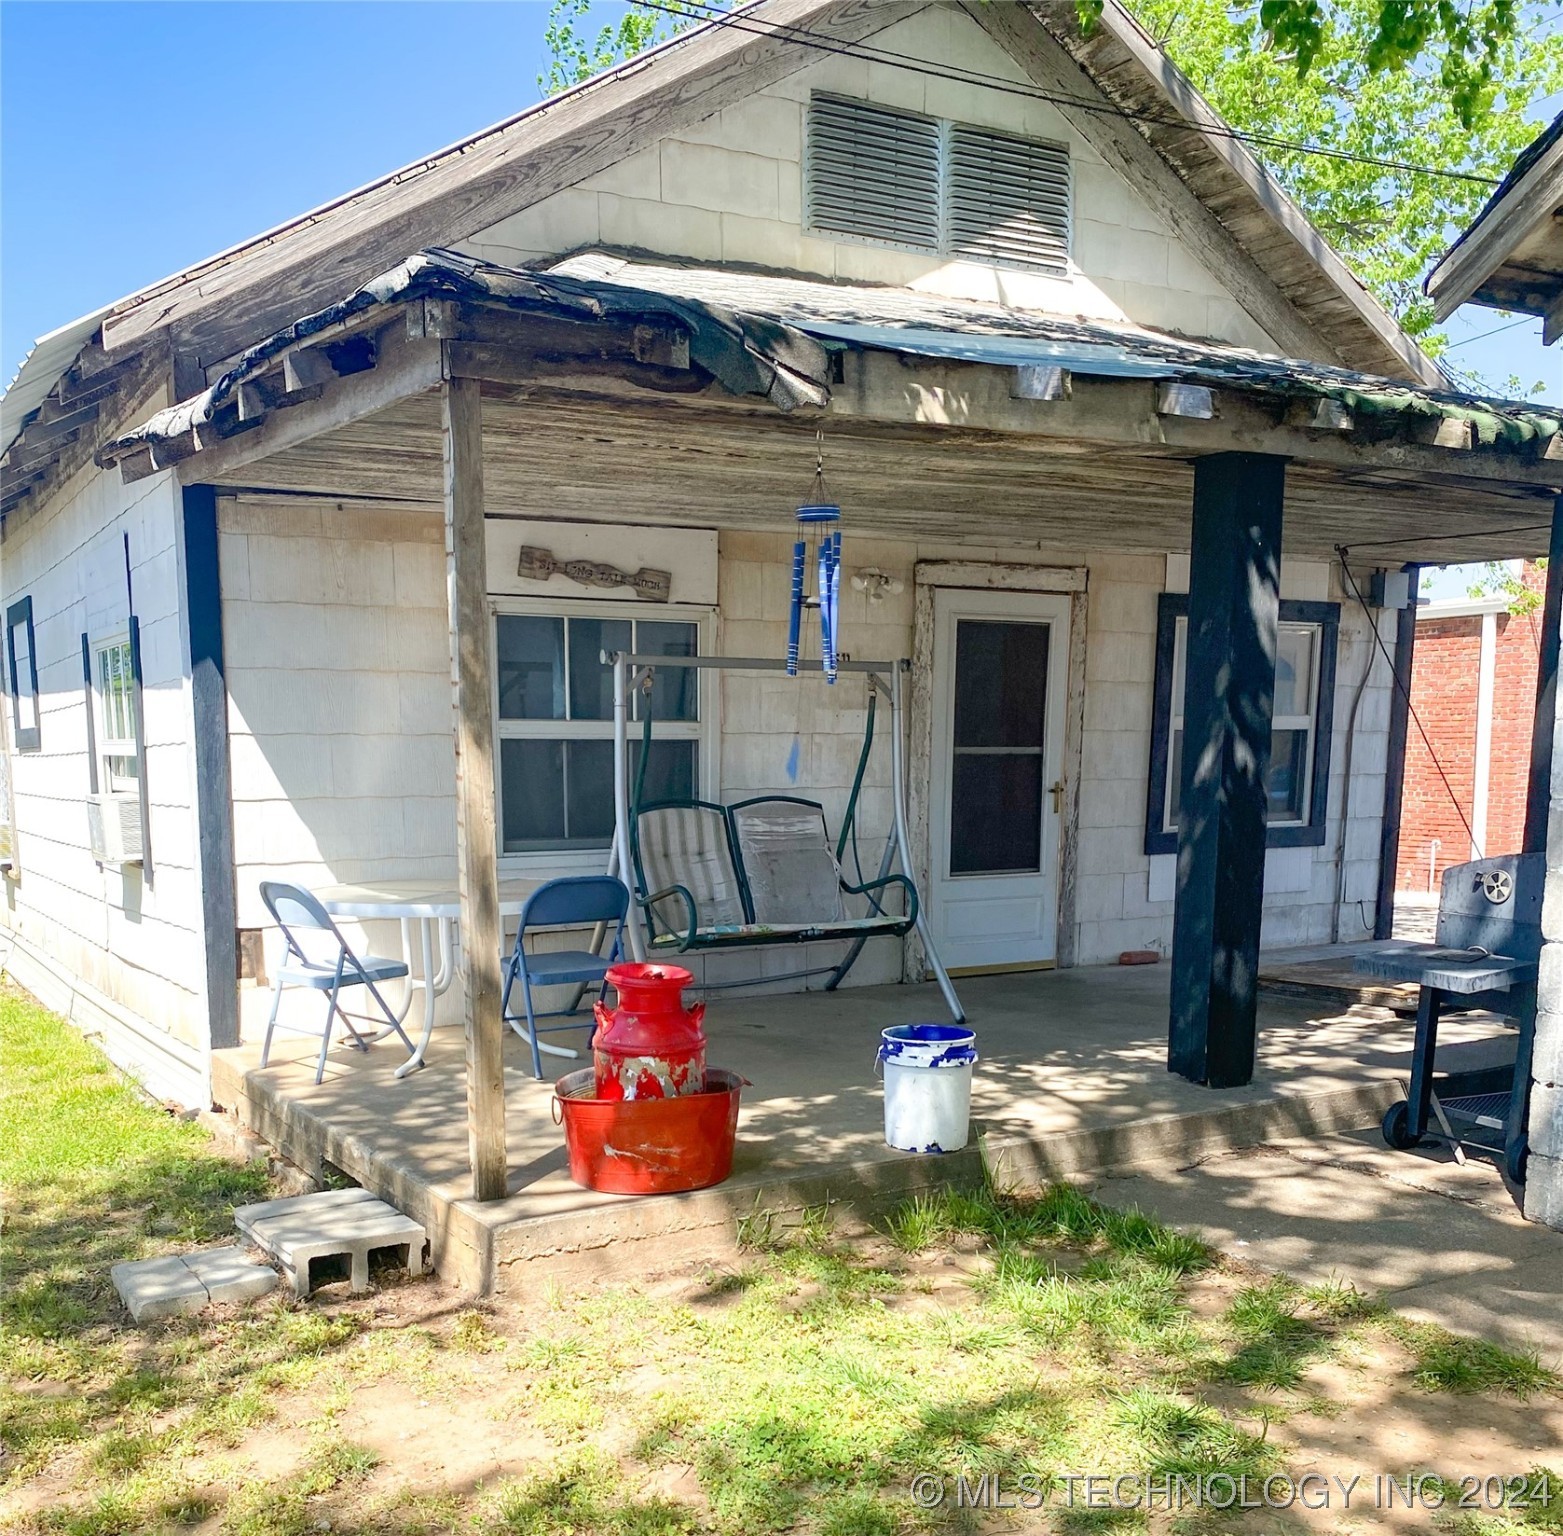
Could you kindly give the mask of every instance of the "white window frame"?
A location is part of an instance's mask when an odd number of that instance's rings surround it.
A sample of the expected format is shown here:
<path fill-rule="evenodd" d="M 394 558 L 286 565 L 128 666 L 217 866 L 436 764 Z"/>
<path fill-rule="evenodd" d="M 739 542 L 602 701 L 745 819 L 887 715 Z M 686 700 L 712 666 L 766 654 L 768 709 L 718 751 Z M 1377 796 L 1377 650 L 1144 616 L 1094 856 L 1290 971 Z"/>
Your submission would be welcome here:
<path fill-rule="evenodd" d="M 96 749 L 99 792 L 129 798 L 139 797 L 139 756 L 137 738 L 136 704 L 130 654 L 129 630 L 118 630 L 91 640 L 92 686 L 97 732 Z M 111 730 L 109 700 L 103 666 L 105 656 L 114 651 L 123 651 L 126 717 L 122 723 L 129 726 L 129 736 L 114 734 Z M 112 759 L 129 759 L 134 770 L 128 776 L 114 771 L 110 766 Z"/>
<path fill-rule="evenodd" d="M 660 621 L 696 625 L 700 656 L 713 655 L 716 637 L 716 610 L 699 605 L 507 597 L 489 599 L 489 629 L 492 681 L 491 712 L 494 729 L 495 812 L 499 867 L 502 876 L 556 876 L 603 873 L 609 858 L 610 848 L 558 848 L 506 852 L 504 845 L 501 743 L 505 740 L 613 739 L 613 719 L 594 721 L 501 719 L 499 711 L 498 620 L 500 616 L 534 616 L 587 619 Z M 657 721 L 653 727 L 653 739 L 688 739 L 697 742 L 697 792 L 702 799 L 718 800 L 720 788 L 720 673 L 712 668 L 697 670 L 698 721 Z M 631 740 L 639 741 L 641 722 L 630 719 Z M 568 628 L 566 624 L 566 675 L 568 679 Z"/>
<path fill-rule="evenodd" d="M 1312 803 L 1315 746 L 1320 714 L 1320 669 L 1325 640 L 1323 623 L 1306 621 L 1281 621 L 1278 626 L 1280 632 L 1308 632 L 1311 636 L 1311 672 L 1308 687 L 1311 710 L 1309 714 L 1273 715 L 1271 722 L 1272 739 L 1276 732 L 1302 730 L 1305 734 L 1304 764 L 1305 777 L 1300 798 L 1302 814 L 1294 818 L 1269 820 L 1267 826 L 1272 828 L 1303 827 L 1309 825 L 1309 814 Z M 1172 743 L 1184 726 L 1184 716 L 1178 705 L 1186 668 L 1188 621 L 1186 615 L 1176 618 L 1173 652 L 1173 707 L 1169 718 L 1167 751 L 1168 767 L 1162 812 L 1163 833 L 1176 833 L 1179 827 L 1171 814 L 1177 778 L 1171 771 Z"/>

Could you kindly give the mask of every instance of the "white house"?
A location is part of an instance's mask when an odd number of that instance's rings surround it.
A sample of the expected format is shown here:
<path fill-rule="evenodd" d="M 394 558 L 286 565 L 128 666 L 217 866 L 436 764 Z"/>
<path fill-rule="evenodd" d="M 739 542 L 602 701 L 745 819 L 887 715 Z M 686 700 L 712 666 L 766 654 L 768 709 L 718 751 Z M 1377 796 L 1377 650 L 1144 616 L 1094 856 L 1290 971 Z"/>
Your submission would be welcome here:
<path fill-rule="evenodd" d="M 1251 1010 L 1252 981 L 1212 981 L 1211 955 L 1274 946 L 1363 938 L 1386 920 L 1405 717 L 1390 676 L 1408 563 L 1536 554 L 1560 479 L 1558 412 L 1459 397 L 1120 6 L 1085 38 L 1072 0 L 1011 4 L 765 0 L 40 340 L 5 397 L 3 588 L 11 842 L 0 905 L 9 974 L 88 1028 L 155 1092 L 191 1104 L 208 1096 L 209 1053 L 254 1032 L 267 962 L 259 883 L 413 880 L 478 882 L 603 868 L 613 821 L 603 649 L 780 658 L 786 651 L 795 507 L 811 495 L 818 449 L 843 522 L 842 645 L 855 658 L 910 661 L 905 743 L 911 865 L 939 952 L 951 969 L 1091 965 L 1156 948 L 1202 977 L 1177 1032 Z M 767 790 L 816 797 L 838 828 L 864 741 L 865 682 L 705 671 L 655 723 L 651 792 L 728 802 Z M 460 553 L 462 450 L 446 441 L 481 413 L 482 576 Z M 892 819 L 889 738 L 882 719 L 859 803 L 863 861 L 877 865 Z M 922 977 L 917 937 L 872 939 L 850 982 Z M 522 548 L 622 573 L 669 572 L 668 592 L 553 572 Z M 479 581 L 486 615 L 481 657 L 463 659 L 453 592 Z M 470 804 L 458 829 L 458 750 L 468 786 L 493 776 L 491 847 Z M 780 964 L 765 948 L 711 957 L 711 979 Z"/>

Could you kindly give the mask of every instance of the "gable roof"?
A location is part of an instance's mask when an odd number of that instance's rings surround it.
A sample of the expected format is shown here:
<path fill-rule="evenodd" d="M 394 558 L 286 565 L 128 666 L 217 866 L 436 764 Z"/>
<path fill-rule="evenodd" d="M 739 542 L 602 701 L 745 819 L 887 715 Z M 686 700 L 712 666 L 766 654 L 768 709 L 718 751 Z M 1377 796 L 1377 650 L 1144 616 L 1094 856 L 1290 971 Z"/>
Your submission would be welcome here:
<path fill-rule="evenodd" d="M 300 315 L 339 299 L 421 246 L 450 245 L 616 163 L 650 143 L 804 67 L 821 51 L 848 49 L 924 8 L 928 0 L 756 0 L 674 37 L 621 66 L 111 305 L 101 319 L 103 351 L 116 356 L 165 334 L 177 353 L 208 370 Z M 1037 0 L 1022 9 L 1070 52 L 1094 85 L 1125 112 L 1151 104 L 1156 122 L 1129 126 L 1171 167 L 1259 270 L 1349 366 L 1438 386 L 1443 375 L 1356 280 L 1302 214 L 1120 5 L 1110 0 L 1091 39 L 1080 34 L 1074 0 Z M 25 424 L 9 395 L 26 383 L 29 400 L 53 356 L 28 360 L 6 399 L 3 448 Z M 1006 8 L 978 2 L 963 7 L 982 24 Z"/>
<path fill-rule="evenodd" d="M 1522 152 L 1486 204 L 1429 275 L 1424 286 L 1434 303 L 1435 315 L 1441 320 L 1465 302 L 1550 317 L 1544 338 L 1549 344 L 1563 328 L 1563 231 L 1556 216 L 1563 210 L 1563 116 L 1562 112 Z"/>

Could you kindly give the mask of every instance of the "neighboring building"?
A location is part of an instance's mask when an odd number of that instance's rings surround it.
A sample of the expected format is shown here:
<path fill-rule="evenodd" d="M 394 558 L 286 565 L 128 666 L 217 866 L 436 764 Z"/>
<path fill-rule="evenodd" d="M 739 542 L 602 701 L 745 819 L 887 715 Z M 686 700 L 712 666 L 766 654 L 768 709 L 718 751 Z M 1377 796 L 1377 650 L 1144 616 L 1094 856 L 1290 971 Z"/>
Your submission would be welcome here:
<path fill-rule="evenodd" d="M 1563 117 L 1561 113 L 1521 154 L 1486 205 L 1430 274 L 1425 286 L 1439 321 L 1465 303 L 1544 317 L 1543 342 L 1549 345 L 1563 332 Z"/>
<path fill-rule="evenodd" d="M 1411 696 L 1420 727 L 1408 731 L 1396 887 L 1398 893 L 1436 896 L 1446 867 L 1486 855 L 1519 852 L 1523 845 L 1542 622 L 1540 597 L 1545 585 L 1545 568 L 1526 562 L 1520 580 L 1537 598 L 1533 611 L 1513 612 L 1509 595 L 1430 601 L 1418 607 Z"/>
<path fill-rule="evenodd" d="M 480 135 L 43 338 L 6 395 L 0 472 L 12 847 L 0 897 L 11 974 L 101 1035 L 112 1056 L 170 1098 L 203 1100 L 212 1053 L 254 1030 L 265 926 L 258 881 L 457 880 L 457 743 L 495 739 L 493 816 L 500 873 L 539 876 L 604 867 L 611 823 L 600 649 L 629 645 L 776 658 L 785 652 L 794 506 L 808 495 L 820 429 L 830 487 L 844 507 L 843 645 L 857 658 L 909 659 L 909 858 L 949 964 L 1005 968 L 1111 962 L 1122 950 L 1233 943 L 1301 944 L 1372 932 L 1391 797 L 1394 689 L 1373 632 L 1393 644 L 1397 614 L 1357 601 L 1374 567 L 1537 554 L 1532 525 L 1551 502 L 1559 413 L 1460 397 L 1114 0 L 1086 37 L 1073 0 L 1001 5 L 821 3 L 749 6 Z M 837 827 L 861 746 L 863 685 L 711 673 L 655 721 L 651 793 L 730 801 L 765 789 L 817 794 Z M 446 538 L 474 506 L 486 513 L 485 645 L 463 647 L 452 597 L 470 546 Z M 864 850 L 880 848 L 890 826 L 890 756 L 882 729 L 862 798 Z M 854 981 L 923 976 L 917 942 L 873 938 Z M 1268 729 L 1267 832 L 1227 814 Z M 478 435 L 451 425 L 481 394 L 481 498 L 453 469 Z M 453 740 L 452 645 L 487 687 L 466 689 Z M 671 576 L 662 600 L 594 567 Z M 1236 962 L 1202 967 L 1205 987 L 1255 972 Z M 771 963 L 757 950 L 712 959 L 712 971 Z M 1227 615 L 1187 633 L 1195 597 Z M 1179 827 L 1190 785 L 1213 810 Z M 1347 577 L 1335 547 L 1372 546 Z M 1234 861 L 1256 877 L 1231 901 Z"/>

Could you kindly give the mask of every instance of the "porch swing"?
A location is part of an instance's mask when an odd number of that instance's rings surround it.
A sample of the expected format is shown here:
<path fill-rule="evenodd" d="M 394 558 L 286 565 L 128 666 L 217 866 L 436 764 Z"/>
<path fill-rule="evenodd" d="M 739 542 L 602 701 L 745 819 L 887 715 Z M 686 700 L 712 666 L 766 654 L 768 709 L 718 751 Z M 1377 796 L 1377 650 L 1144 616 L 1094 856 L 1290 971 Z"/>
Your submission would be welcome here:
<path fill-rule="evenodd" d="M 787 659 L 602 653 L 602 662 L 613 667 L 615 833 L 609 872 L 626 872 L 641 921 L 626 926 L 635 959 L 748 947 L 850 939 L 849 950 L 837 964 L 708 985 L 706 991 L 826 975 L 825 990 L 834 990 L 856 962 L 868 938 L 919 932 L 927 959 L 954 1020 L 964 1022 L 964 1012 L 934 945 L 910 870 L 907 846 L 903 750 L 903 686 L 910 663 L 850 661 L 830 654 L 827 661 L 799 661 L 794 650 Z M 789 795 L 760 796 L 728 805 L 692 798 L 643 803 L 642 795 L 652 736 L 651 710 L 644 709 L 639 764 L 632 787 L 629 770 L 629 704 L 632 688 L 648 689 L 657 667 L 743 671 L 846 672 L 865 675 L 869 688 L 865 733 L 845 817 L 833 847 L 820 802 Z M 858 848 L 857 808 L 873 741 L 878 700 L 883 695 L 891 706 L 893 822 L 876 877 L 865 880 Z M 848 880 L 841 861 L 850 846 L 857 880 Z M 887 897 L 902 891 L 905 911 L 888 911 Z M 863 907 L 856 916 L 847 910 L 849 898 Z"/>

